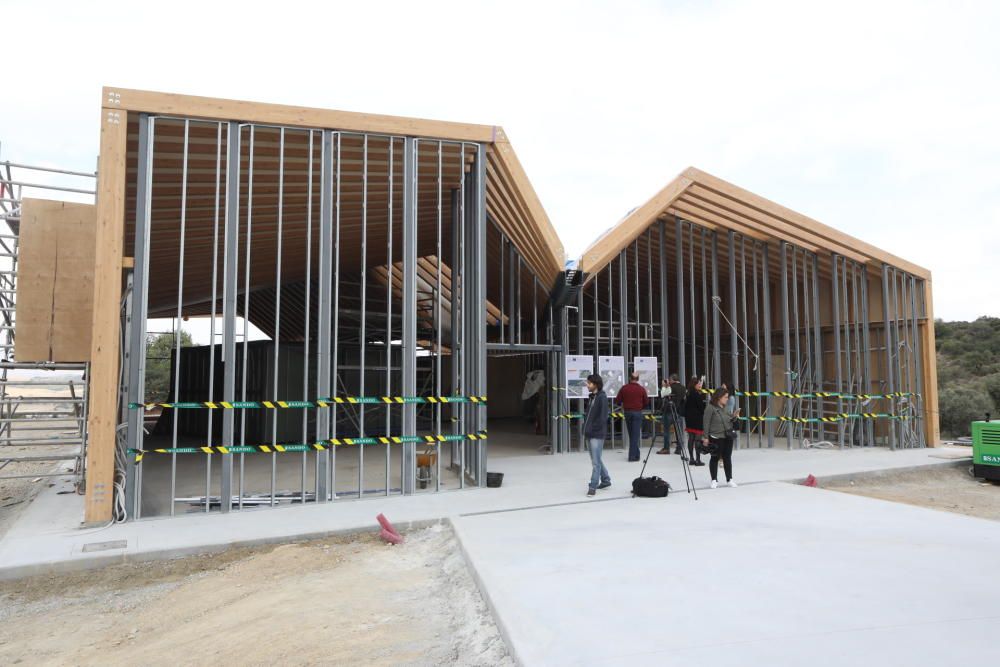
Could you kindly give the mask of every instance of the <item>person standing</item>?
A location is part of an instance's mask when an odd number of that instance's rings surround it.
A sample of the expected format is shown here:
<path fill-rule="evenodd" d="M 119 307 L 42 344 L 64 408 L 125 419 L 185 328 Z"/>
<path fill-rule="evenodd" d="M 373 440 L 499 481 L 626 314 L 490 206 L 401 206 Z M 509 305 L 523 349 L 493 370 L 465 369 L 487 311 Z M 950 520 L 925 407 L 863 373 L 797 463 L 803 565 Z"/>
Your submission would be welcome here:
<path fill-rule="evenodd" d="M 602 460 L 604 440 L 606 439 L 609 410 L 608 398 L 603 390 L 603 380 L 600 375 L 592 374 L 587 379 L 587 385 L 590 392 L 590 400 L 583 427 L 584 436 L 587 440 L 592 464 L 592 473 L 588 489 L 587 496 L 596 496 L 596 490 L 608 488 L 611 484 L 609 473 Z"/>
<path fill-rule="evenodd" d="M 729 394 L 729 399 L 725 405 L 725 409 L 731 420 L 735 422 L 735 418 L 739 416 L 739 400 L 737 396 L 737 389 L 734 383 L 730 381 L 721 383 L 720 387 L 726 389 Z M 739 429 L 734 431 L 733 444 L 733 449 L 738 448 L 739 440 Z"/>
<path fill-rule="evenodd" d="M 684 446 L 680 434 L 684 428 L 684 399 L 686 392 L 685 387 L 680 383 L 677 373 L 671 373 L 668 379 L 664 379 L 660 392 L 662 403 L 662 415 L 664 434 L 663 447 L 656 453 L 661 454 L 669 454 L 671 435 L 674 434 L 675 418 L 676 416 L 677 440 L 674 453 L 680 455 Z"/>
<path fill-rule="evenodd" d="M 705 406 L 705 398 L 702 391 L 703 385 L 701 378 L 693 375 L 688 382 L 686 393 L 684 411 L 685 429 L 690 466 L 704 466 L 696 444 L 703 437 L 704 429 L 703 425 Z"/>
<path fill-rule="evenodd" d="M 646 390 L 639 382 L 639 372 L 633 372 L 630 377 L 630 382 L 624 386 L 618 391 L 616 399 L 622 406 L 629 438 L 629 449 L 628 462 L 640 461 L 640 452 L 642 432 L 643 411 L 647 404 L 648 398 Z"/>
<path fill-rule="evenodd" d="M 726 407 L 730 399 L 728 389 L 721 387 L 713 393 L 711 400 L 705 409 L 703 442 L 706 446 L 710 443 L 715 446 L 709 462 L 709 470 L 711 478 L 711 488 L 718 488 L 717 476 L 719 459 L 722 460 L 728 486 L 735 488 L 737 484 L 733 480 L 732 457 L 734 440 L 732 433 L 734 429 L 733 424 L 739 413 L 739 409 L 729 412 Z"/>

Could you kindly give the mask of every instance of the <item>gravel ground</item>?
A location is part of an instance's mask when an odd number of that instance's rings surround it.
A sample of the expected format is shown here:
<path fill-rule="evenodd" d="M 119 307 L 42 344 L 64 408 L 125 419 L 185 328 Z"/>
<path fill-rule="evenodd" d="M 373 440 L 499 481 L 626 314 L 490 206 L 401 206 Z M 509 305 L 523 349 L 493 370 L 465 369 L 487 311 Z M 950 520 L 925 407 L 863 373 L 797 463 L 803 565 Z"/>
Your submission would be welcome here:
<path fill-rule="evenodd" d="M 121 665 L 283 664 L 288 665 L 364 664 L 369 665 L 513 665 L 494 622 L 471 577 L 451 529 L 440 525 L 409 533 L 403 546 L 388 546 L 370 534 L 251 549 L 233 549 L 221 554 L 145 564 L 114 566 L 95 571 L 38 577 L 0 584 L 0 664 Z"/>
<path fill-rule="evenodd" d="M 935 466 L 917 470 L 860 475 L 851 478 L 819 483 L 822 488 L 925 507 L 994 520 L 1000 520 L 1000 484 L 977 480 L 970 475 L 971 461 L 948 466 Z"/>

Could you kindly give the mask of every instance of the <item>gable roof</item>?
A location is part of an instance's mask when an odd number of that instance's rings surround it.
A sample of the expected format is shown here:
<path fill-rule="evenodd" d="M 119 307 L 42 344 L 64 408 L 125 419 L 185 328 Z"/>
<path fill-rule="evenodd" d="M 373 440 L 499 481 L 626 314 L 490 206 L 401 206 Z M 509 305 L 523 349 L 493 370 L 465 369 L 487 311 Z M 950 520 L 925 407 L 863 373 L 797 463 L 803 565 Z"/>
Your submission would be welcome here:
<path fill-rule="evenodd" d="M 614 227 L 585 249 L 578 268 L 590 276 L 599 271 L 657 220 L 675 216 L 710 229 L 732 230 L 762 241 L 786 241 L 814 252 L 832 252 L 866 264 L 887 263 L 923 279 L 931 278 L 928 270 L 808 217 L 693 167 L 689 167 L 640 207 L 634 210 Z"/>
<path fill-rule="evenodd" d="M 483 143 L 487 145 L 487 213 L 513 242 L 529 266 L 543 280 L 550 286 L 563 268 L 565 256 L 562 244 L 502 127 L 485 125 L 232 100 L 110 87 L 104 87 L 102 94 L 102 108 L 107 111 L 122 110 L 129 112 L 130 146 L 134 146 L 137 130 L 135 119 L 139 113 L 180 118 L 279 125 L 307 129 L 327 129 L 336 131 L 406 136 L 435 140 Z"/>

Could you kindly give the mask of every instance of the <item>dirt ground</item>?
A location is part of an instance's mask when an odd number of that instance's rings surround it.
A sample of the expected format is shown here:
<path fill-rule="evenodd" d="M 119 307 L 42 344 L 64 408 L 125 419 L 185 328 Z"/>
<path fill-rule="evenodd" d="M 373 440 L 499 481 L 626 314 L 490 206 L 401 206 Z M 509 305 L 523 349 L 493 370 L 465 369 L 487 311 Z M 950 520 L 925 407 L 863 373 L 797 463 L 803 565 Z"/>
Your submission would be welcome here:
<path fill-rule="evenodd" d="M 113 566 L 99 570 L 0 583 L 0 664 L 93 665 L 200 665 L 204 664 L 287 665 L 513 665 L 489 612 L 473 582 L 451 529 L 439 525 L 409 533 L 403 546 L 388 546 L 372 534 L 250 549 L 233 549 L 221 554 L 145 564 Z"/>
<path fill-rule="evenodd" d="M 970 474 L 971 462 L 950 466 L 934 466 L 923 469 L 898 472 L 889 472 L 859 476 L 851 480 L 841 480 L 818 483 L 822 488 L 925 507 L 994 520 L 1000 520 L 1000 485 L 975 479 Z"/>

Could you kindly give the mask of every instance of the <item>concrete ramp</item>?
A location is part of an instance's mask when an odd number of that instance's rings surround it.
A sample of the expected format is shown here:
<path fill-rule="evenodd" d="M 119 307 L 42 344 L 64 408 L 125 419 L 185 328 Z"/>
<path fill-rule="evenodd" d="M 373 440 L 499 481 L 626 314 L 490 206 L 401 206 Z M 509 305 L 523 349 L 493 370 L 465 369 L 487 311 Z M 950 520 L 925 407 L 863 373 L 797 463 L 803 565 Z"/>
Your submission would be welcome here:
<path fill-rule="evenodd" d="M 457 533 L 512 653 L 524 665 L 917 665 L 972 664 L 996 653 L 995 636 L 1000 626 L 1000 523 L 784 483 L 764 483 L 701 491 L 699 502 L 682 492 L 665 499 L 622 499 L 454 518 Z"/>

